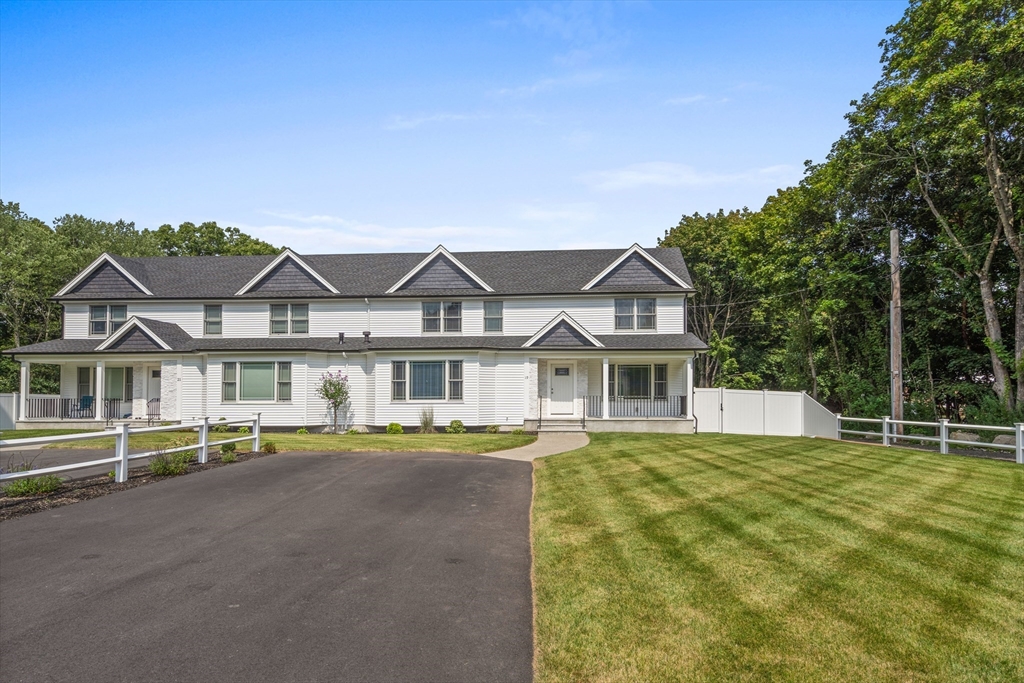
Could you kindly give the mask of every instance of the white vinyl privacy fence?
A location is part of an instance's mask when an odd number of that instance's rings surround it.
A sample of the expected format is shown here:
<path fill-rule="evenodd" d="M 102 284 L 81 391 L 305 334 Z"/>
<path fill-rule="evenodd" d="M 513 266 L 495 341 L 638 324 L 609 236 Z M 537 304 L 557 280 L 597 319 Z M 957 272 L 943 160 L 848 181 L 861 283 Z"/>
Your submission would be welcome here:
<path fill-rule="evenodd" d="M 697 431 L 737 434 L 788 436 L 812 436 L 839 439 L 839 418 L 804 392 L 742 390 L 719 388 L 696 388 L 694 392 L 694 415 L 697 421 Z"/>
<path fill-rule="evenodd" d="M 0 393 L 0 431 L 16 429 L 15 428 L 18 417 L 19 397 L 19 393 Z"/>

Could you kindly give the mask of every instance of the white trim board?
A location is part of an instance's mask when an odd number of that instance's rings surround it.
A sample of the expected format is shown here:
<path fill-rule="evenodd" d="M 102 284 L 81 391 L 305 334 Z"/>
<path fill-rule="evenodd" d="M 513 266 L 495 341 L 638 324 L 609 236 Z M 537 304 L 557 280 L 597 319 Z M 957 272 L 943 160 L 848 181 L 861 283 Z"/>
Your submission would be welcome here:
<path fill-rule="evenodd" d="M 495 292 L 492 288 L 472 271 L 451 254 L 443 245 L 439 245 L 430 254 L 389 289 L 385 293 L 392 294 L 403 286 L 414 276 L 425 267 L 434 259 L 440 255 L 445 256 L 475 282 L 486 291 L 491 292 Z"/>
<path fill-rule="evenodd" d="M 281 253 L 275 259 L 237 292 L 236 296 L 244 294 L 250 290 L 279 265 L 287 259 L 290 259 L 308 274 L 322 284 L 331 292 L 335 294 L 341 294 L 335 287 L 301 259 L 296 253 L 287 248 Z"/>
<path fill-rule="evenodd" d="M 83 281 L 87 277 L 93 273 L 98 267 L 104 263 L 108 263 L 145 294 L 153 297 L 153 293 L 128 271 L 121 265 L 109 254 L 105 252 L 84 269 L 70 282 L 53 296 L 58 297 L 63 296 L 69 293 Z"/>
<path fill-rule="evenodd" d="M 633 245 L 583 287 L 582 291 L 589 290 L 595 286 L 618 266 L 633 254 L 638 254 L 644 258 L 652 265 L 672 280 L 677 284 L 686 289 L 692 289 L 692 286 L 684 281 L 677 275 L 668 269 L 652 256 L 638 244 L 634 243 Z"/>

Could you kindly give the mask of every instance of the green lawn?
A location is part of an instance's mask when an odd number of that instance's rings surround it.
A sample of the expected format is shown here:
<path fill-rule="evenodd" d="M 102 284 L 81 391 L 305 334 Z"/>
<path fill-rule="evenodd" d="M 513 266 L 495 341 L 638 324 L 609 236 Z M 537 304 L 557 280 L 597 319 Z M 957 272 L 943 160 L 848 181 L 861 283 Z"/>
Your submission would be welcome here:
<path fill-rule="evenodd" d="M 536 437 L 532 435 L 492 434 L 475 433 L 467 434 L 450 434 L 442 433 L 430 435 L 410 434 L 397 435 L 379 434 L 305 434 L 265 432 L 261 436 L 261 442 L 273 441 L 280 451 L 427 451 L 475 454 L 514 448 L 532 443 Z M 130 448 L 150 450 L 157 449 L 175 439 L 186 438 L 193 442 L 197 441 L 197 433 L 192 431 L 172 431 L 130 436 Z M 112 438 L 75 442 L 63 442 L 52 446 L 58 448 L 109 449 L 115 446 Z M 3 438 L 24 438 L 72 433 L 77 430 L 11 430 L 3 433 Z M 236 433 L 219 434 L 210 432 L 210 441 L 242 436 Z M 240 451 L 248 450 L 250 443 L 240 441 L 237 446 Z"/>
<path fill-rule="evenodd" d="M 1024 670 L 1024 468 L 1012 463 L 798 438 L 595 434 L 589 447 L 536 462 L 533 518 L 538 681 L 745 681 L 1023 681 Z"/>

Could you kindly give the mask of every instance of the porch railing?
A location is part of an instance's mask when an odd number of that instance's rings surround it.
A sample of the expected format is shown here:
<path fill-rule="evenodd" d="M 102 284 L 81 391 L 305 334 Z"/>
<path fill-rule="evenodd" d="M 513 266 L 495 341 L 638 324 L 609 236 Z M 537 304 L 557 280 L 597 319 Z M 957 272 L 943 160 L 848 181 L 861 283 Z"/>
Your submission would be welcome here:
<path fill-rule="evenodd" d="M 662 398 L 625 398 L 621 397 L 609 398 L 609 418 L 616 418 L 684 417 L 686 413 L 686 396 L 679 395 Z M 601 418 L 603 410 L 603 397 L 599 395 L 586 397 L 586 418 Z"/>
<path fill-rule="evenodd" d="M 81 399 L 52 397 L 26 398 L 26 419 L 84 420 L 96 418 L 96 403 L 89 396 Z M 121 408 L 127 403 L 119 399 L 103 399 L 101 408 L 102 412 L 101 417 L 106 420 L 122 419 L 126 413 L 130 414 L 130 403 Z"/>

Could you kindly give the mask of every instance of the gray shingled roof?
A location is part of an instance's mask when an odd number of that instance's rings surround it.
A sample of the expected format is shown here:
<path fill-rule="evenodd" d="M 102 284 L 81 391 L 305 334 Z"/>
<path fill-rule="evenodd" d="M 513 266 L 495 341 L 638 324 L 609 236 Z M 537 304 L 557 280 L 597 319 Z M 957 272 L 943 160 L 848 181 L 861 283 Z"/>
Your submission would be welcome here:
<path fill-rule="evenodd" d="M 372 337 L 367 345 L 362 336 L 347 336 L 344 344 L 339 344 L 336 337 L 210 338 L 193 339 L 176 325 L 160 323 L 177 329 L 187 340 L 167 328 L 158 333 L 154 324 L 160 321 L 147 321 L 147 325 L 178 353 L 210 351 L 305 351 L 362 353 L 369 351 L 402 350 L 443 350 L 466 349 L 511 350 L 519 348 L 529 340 L 529 336 L 437 336 L 415 337 Z M 602 335 L 595 337 L 610 350 L 670 350 L 703 351 L 708 347 L 692 333 L 682 334 Z M 7 355 L 55 354 L 119 353 L 119 350 L 94 351 L 103 339 L 61 339 L 5 350 Z M 576 350 L 602 350 L 595 347 L 564 348 L 569 353 Z M 171 332 L 166 337 L 162 332 Z"/>
<path fill-rule="evenodd" d="M 498 252 L 462 252 L 453 255 L 496 291 L 492 294 L 478 290 L 402 290 L 386 296 L 398 297 L 447 296 L 484 296 L 579 293 L 580 289 L 624 253 L 625 249 L 516 251 Z M 277 257 L 269 256 L 222 256 L 134 258 L 115 256 L 115 260 L 154 293 L 152 298 L 142 293 L 130 294 L 128 298 L 216 299 L 230 298 Z M 300 255 L 303 260 L 336 288 L 343 297 L 385 296 L 388 289 L 429 255 L 425 253 Z M 693 285 L 679 248 L 647 248 L 649 254 L 685 282 Z M 687 291 L 676 286 L 659 284 L 641 287 L 598 288 L 594 291 Z M 275 297 L 335 297 L 328 291 L 304 291 L 298 292 L 274 292 Z M 60 299 L 94 299 L 96 295 L 71 293 Z M 252 298 L 267 298 L 267 293 L 242 295 Z"/>

